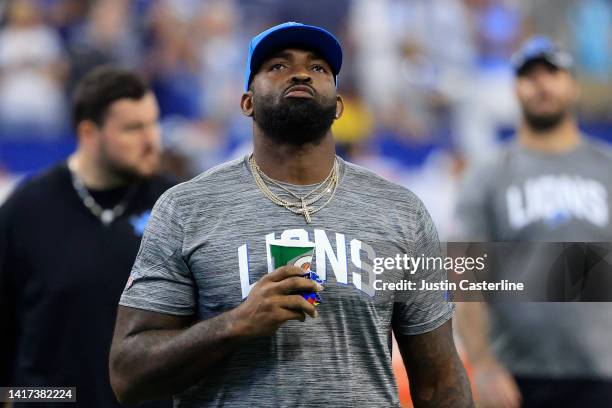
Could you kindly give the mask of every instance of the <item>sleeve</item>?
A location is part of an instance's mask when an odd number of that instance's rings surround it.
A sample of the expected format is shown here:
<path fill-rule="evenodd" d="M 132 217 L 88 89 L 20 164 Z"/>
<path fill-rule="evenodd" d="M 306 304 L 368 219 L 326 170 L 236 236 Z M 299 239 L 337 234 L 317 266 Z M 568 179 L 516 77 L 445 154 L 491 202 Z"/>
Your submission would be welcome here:
<path fill-rule="evenodd" d="M 156 203 L 146 226 L 137 256 L 129 278 L 119 303 L 120 305 L 162 313 L 177 315 L 195 315 L 196 302 L 195 297 L 195 285 L 192 274 L 184 260 L 182 253 L 184 233 L 176 204 L 170 190 L 161 196 Z"/>
<path fill-rule="evenodd" d="M 455 212 L 456 229 L 454 233 L 456 240 L 467 241 L 480 241 L 485 242 L 491 239 L 493 235 L 491 228 L 492 223 L 490 221 L 491 213 L 489 207 L 487 193 L 487 180 L 489 171 L 482 169 L 471 169 L 466 175 L 461 182 Z"/>
<path fill-rule="evenodd" d="M 447 290 L 416 290 L 411 292 L 410 298 L 394 302 L 392 325 L 394 331 L 404 335 L 413 335 L 422 334 L 434 330 L 452 318 L 454 311 L 454 305 L 448 297 Z M 440 244 L 435 226 L 428 212 L 419 199 L 416 216 L 416 229 L 412 246 L 415 250 L 410 256 L 417 257 L 437 257 L 441 256 Z M 406 271 L 405 279 L 417 282 L 417 288 L 421 286 L 421 281 L 429 283 L 446 281 L 447 277 L 446 271 L 442 267 L 429 269 L 420 267 L 410 275 L 410 271 Z"/>
<path fill-rule="evenodd" d="M 14 364 L 14 358 L 16 354 L 17 335 L 16 303 L 13 273 L 16 268 L 13 260 L 14 256 L 11 246 L 11 226 L 9 212 L 9 206 L 7 202 L 0 209 L 0 386 L 6 386 L 11 385 L 11 377 Z"/>

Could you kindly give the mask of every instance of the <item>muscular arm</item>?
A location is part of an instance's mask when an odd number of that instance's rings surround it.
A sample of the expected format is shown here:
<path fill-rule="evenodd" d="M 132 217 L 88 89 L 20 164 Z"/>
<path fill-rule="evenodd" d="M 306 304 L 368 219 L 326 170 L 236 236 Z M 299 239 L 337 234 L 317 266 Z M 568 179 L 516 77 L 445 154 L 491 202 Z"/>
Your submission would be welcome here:
<path fill-rule="evenodd" d="M 415 408 L 433 407 L 438 408 L 451 408 L 474 407 L 470 387 L 465 370 L 455 348 L 452 333 L 452 323 L 449 321 L 433 331 L 424 334 L 408 336 L 396 333 L 397 342 L 405 364 L 410 382 L 411 395 Z"/>
<path fill-rule="evenodd" d="M 236 308 L 210 319 L 194 323 L 191 317 L 174 316 L 120 306 L 110 356 L 109 368 L 112 387 L 121 404 L 132 405 L 144 401 L 173 395 L 204 379 L 212 367 L 217 364 L 239 344 L 255 337 L 270 335 L 288 320 L 304 320 L 306 314 L 316 318 L 318 312 L 297 292 L 322 290 L 320 285 L 311 280 L 303 278 L 303 269 L 296 267 L 282 267 L 260 279 L 251 291 L 246 301 Z"/>
<path fill-rule="evenodd" d="M 111 349 L 110 365 L 111 383 L 116 394 L 121 403 L 131 405 L 142 400 L 160 398 L 178 393 L 204 376 L 207 370 L 228 354 L 238 339 L 236 327 L 232 322 L 231 311 L 214 318 L 191 325 L 193 318 L 168 315 L 120 306 L 113 343 Z"/>

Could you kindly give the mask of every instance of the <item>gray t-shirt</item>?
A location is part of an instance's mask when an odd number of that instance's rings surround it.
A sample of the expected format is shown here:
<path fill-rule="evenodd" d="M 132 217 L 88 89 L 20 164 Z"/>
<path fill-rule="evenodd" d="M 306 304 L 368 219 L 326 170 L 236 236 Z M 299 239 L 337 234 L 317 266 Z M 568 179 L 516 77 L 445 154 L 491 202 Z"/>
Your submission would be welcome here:
<path fill-rule="evenodd" d="M 458 201 L 457 216 L 464 240 L 499 242 L 532 242 L 524 253 L 504 262 L 499 272 L 509 279 L 533 276 L 545 282 L 547 270 L 540 263 L 542 248 L 549 248 L 536 242 L 612 242 L 612 236 L 612 153 L 607 145 L 585 139 L 573 150 L 563 154 L 548 154 L 528 150 L 513 142 L 488 164 L 467 173 Z M 494 350 L 503 363 L 516 375 L 559 378 L 612 378 L 612 305 L 608 303 L 539 303 L 514 302 L 492 304 L 491 342 Z"/>
<path fill-rule="evenodd" d="M 266 243 L 270 239 L 296 239 L 316 243 L 314 269 L 325 282 L 319 318 L 287 322 L 272 336 L 255 340 L 234 352 L 201 381 L 175 397 L 176 407 L 243 406 L 288 407 L 309 406 L 350 406 L 379 407 L 400 406 L 391 364 L 390 335 L 392 329 L 407 335 L 421 334 L 437 328 L 452 317 L 453 307 L 440 292 L 422 292 L 401 302 L 394 301 L 393 294 L 372 292 L 372 257 L 397 253 L 436 255 L 440 251 L 435 228 L 421 201 L 411 192 L 355 165 L 340 160 L 340 180 L 336 194 L 326 207 L 312 216 L 312 224 L 307 224 L 303 217 L 274 204 L 257 188 L 245 157 L 219 166 L 169 190 L 158 201 L 148 222 L 130 280 L 120 301 L 121 305 L 175 315 L 194 315 L 199 319 L 208 319 L 238 306 L 245 299 L 252 284 L 271 269 Z M 441 280 L 445 278 L 444 271 L 419 271 L 411 278 Z M 313 186 L 287 186 L 302 195 Z"/>

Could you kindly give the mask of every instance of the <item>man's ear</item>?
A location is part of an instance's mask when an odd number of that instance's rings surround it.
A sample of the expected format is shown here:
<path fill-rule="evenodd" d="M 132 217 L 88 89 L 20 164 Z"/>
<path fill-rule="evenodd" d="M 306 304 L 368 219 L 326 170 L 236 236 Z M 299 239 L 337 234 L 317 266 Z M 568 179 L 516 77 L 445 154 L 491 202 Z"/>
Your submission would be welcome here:
<path fill-rule="evenodd" d="M 83 120 L 77 125 L 76 132 L 79 144 L 89 145 L 96 142 L 95 141 L 100 130 L 97 124 L 90 120 Z"/>
<path fill-rule="evenodd" d="M 240 104 L 242 113 L 246 116 L 251 117 L 253 116 L 253 92 L 250 90 L 242 95 Z"/>
<path fill-rule="evenodd" d="M 344 103 L 342 97 L 339 95 L 338 94 L 336 101 L 336 113 L 335 118 L 337 119 L 341 118 L 342 115 L 344 111 Z"/>

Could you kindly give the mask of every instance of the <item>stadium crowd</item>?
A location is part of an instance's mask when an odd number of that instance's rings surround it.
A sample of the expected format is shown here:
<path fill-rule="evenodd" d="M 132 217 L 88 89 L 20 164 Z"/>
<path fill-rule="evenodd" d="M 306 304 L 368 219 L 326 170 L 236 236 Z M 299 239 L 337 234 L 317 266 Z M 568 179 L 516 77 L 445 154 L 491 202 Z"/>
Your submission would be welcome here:
<path fill-rule="evenodd" d="M 76 141 L 72 124 L 71 100 L 76 84 L 94 67 L 111 64 L 135 70 L 148 80 L 159 103 L 164 173 L 183 181 L 221 162 L 251 152 L 251 121 L 240 110 L 247 45 L 251 36 L 279 22 L 296 21 L 323 27 L 339 36 L 345 55 L 338 86 L 345 103 L 344 115 L 332 127 L 340 155 L 411 189 L 423 200 L 437 226 L 442 242 L 454 236 L 458 228 L 454 211 L 460 177 L 467 166 L 485 161 L 513 134 L 521 114 L 514 92 L 515 75 L 511 57 L 525 39 L 540 33 L 563 45 L 574 57 L 574 72 L 582 91 L 578 107 L 579 126 L 585 133 L 612 143 L 612 0 L 377 0 L 294 1 L 280 0 L 8 0 L 0 2 L 0 204 L 22 179 L 66 158 L 75 149 Z"/>
<path fill-rule="evenodd" d="M 339 36 L 347 54 L 339 87 L 347 102 L 347 113 L 335 126 L 334 135 L 343 146 L 341 153 L 378 171 L 403 184 L 434 178 L 450 179 L 467 162 L 485 159 L 503 138 L 510 134 L 518 112 L 511 88 L 513 79 L 509 67 L 510 56 L 522 40 L 534 33 L 546 34 L 568 47 L 577 58 L 578 74 L 585 90 L 580 113 L 591 133 L 605 137 L 610 127 L 610 70 L 612 66 L 612 4 L 605 0 L 570 1 L 470 0 L 413 1 L 389 0 L 371 2 L 360 0 L 289 2 L 278 0 L 87 0 L 9 0 L 0 4 L 0 198 L 5 196 L 18 176 L 36 171 L 66 156 L 74 147 L 68 104 L 75 82 L 94 66 L 110 62 L 139 70 L 150 80 L 160 103 L 167 170 L 184 179 L 249 149 L 248 122 L 240 113 L 238 103 L 246 42 L 255 33 L 280 21 L 294 20 L 323 26 Z M 442 209 L 433 209 L 443 234 L 447 228 Z M 412 184 L 428 204 L 429 193 Z"/>

